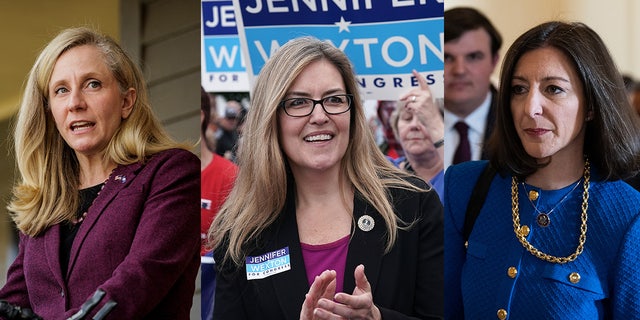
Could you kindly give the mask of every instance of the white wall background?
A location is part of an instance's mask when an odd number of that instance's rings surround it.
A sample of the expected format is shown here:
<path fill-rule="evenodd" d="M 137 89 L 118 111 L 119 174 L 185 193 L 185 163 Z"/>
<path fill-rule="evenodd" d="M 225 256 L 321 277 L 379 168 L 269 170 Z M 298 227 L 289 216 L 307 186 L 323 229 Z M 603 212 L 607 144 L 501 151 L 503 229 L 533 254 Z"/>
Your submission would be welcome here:
<path fill-rule="evenodd" d="M 200 103 L 200 0 L 120 0 L 121 30 L 121 42 L 131 54 L 140 61 L 147 82 L 152 108 L 169 133 L 178 141 L 193 143 L 199 140 Z M 200 319 L 201 298 L 200 278 L 198 274 L 190 319 Z"/>
<path fill-rule="evenodd" d="M 455 7 L 466 6 L 476 8 L 487 16 L 502 35 L 503 43 L 500 53 L 504 55 L 511 44 L 518 36 L 537 24 L 550 20 L 579 21 L 586 24 L 596 31 L 605 42 L 621 72 L 632 76 L 636 81 L 640 80 L 640 20 L 640 1 L 634 0 L 616 0 L 610 1 L 592 0 L 451 0 L 445 0 L 445 11 Z M 501 64 L 494 71 L 494 80 L 497 80 Z"/>

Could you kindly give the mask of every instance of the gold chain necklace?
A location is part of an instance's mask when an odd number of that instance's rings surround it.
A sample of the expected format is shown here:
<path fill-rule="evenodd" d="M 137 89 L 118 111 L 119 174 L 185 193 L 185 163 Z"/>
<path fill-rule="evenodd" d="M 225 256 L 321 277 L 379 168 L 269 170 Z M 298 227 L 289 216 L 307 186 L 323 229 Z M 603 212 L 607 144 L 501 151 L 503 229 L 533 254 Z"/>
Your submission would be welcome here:
<path fill-rule="evenodd" d="M 586 240 L 587 226 L 587 214 L 589 193 L 590 167 L 588 159 L 586 158 L 583 176 L 584 177 L 583 188 L 583 195 L 580 232 L 578 245 L 574 253 L 566 257 L 558 257 L 544 253 L 536 248 L 527 241 L 526 237 L 529 232 L 523 230 L 524 227 L 520 226 L 518 191 L 517 179 L 512 176 L 512 186 L 511 190 L 512 202 L 512 212 L 513 226 L 516 237 L 524 247 L 529 252 L 540 259 L 553 263 L 557 263 L 561 264 L 573 261 L 583 252 L 584 244 Z"/>

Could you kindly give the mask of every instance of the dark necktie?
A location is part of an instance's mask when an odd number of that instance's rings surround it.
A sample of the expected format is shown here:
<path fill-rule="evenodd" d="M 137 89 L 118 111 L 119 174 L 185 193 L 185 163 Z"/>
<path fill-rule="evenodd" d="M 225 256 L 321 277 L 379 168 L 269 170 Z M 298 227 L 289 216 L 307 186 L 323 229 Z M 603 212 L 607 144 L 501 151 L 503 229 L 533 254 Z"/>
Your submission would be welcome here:
<path fill-rule="evenodd" d="M 464 122 L 460 121 L 455 124 L 454 127 L 459 134 L 459 144 L 455 152 L 453 160 L 453 164 L 456 164 L 462 162 L 471 160 L 471 154 L 470 145 L 468 137 L 468 132 L 469 126 Z"/>

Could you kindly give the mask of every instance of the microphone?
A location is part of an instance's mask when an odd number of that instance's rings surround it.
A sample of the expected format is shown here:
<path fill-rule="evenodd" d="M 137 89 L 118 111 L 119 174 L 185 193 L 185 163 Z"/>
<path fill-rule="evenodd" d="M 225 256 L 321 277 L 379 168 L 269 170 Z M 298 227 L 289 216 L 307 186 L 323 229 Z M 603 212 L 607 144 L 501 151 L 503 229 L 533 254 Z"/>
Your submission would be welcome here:
<path fill-rule="evenodd" d="M 94 295 L 85 301 L 78 312 L 71 317 L 66 320 L 77 320 L 84 319 L 89 313 L 103 298 L 106 294 L 103 290 L 97 289 L 94 293 Z M 109 300 L 95 315 L 93 318 L 95 320 L 100 320 L 107 316 L 117 304 L 114 300 Z"/>
<path fill-rule="evenodd" d="M 0 300 L 0 316 L 4 317 L 8 320 L 44 320 L 36 314 L 29 308 L 23 308 L 14 305 L 4 300 Z"/>

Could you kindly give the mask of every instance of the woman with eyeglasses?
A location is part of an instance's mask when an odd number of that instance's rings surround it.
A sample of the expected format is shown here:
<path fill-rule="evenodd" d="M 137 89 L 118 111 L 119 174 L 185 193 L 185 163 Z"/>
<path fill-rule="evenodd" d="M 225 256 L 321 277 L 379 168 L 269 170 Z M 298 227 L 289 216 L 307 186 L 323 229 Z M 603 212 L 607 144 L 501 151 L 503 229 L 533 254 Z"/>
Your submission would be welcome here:
<path fill-rule="evenodd" d="M 345 54 L 331 45 L 306 36 L 293 40 L 281 47 L 264 66 L 256 83 L 243 134 L 236 185 L 209 230 L 209 241 L 214 250 L 218 274 L 214 312 L 214 319 L 322 319 L 345 318 L 372 319 L 438 319 L 443 317 L 443 214 L 437 194 L 429 189 L 426 183 L 395 168 L 378 149 L 367 124 L 352 67 Z"/>

